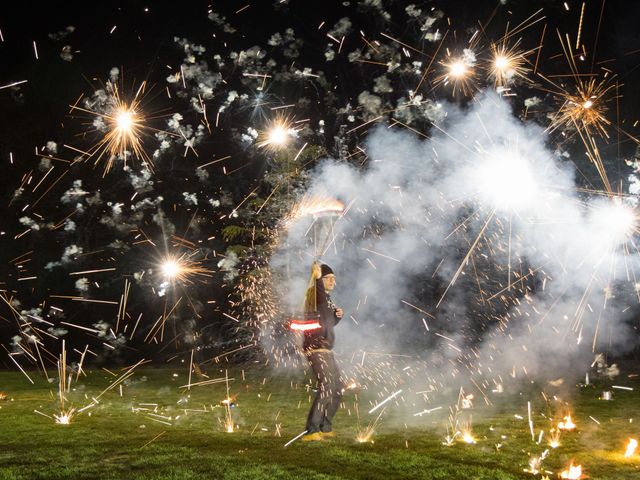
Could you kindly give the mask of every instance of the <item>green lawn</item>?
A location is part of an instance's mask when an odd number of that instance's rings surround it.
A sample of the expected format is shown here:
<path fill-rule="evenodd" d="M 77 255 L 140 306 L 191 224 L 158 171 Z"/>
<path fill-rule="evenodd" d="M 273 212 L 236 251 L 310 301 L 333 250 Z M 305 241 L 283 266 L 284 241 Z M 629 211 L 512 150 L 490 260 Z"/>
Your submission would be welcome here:
<path fill-rule="evenodd" d="M 98 404 L 73 417 L 70 425 L 60 425 L 37 412 L 49 415 L 60 413 L 56 382 L 50 383 L 30 371 L 34 386 L 19 372 L 0 372 L 0 390 L 9 397 L 0 401 L 0 479 L 114 478 L 223 479 L 323 479 L 354 478 L 381 479 L 477 479 L 498 480 L 534 478 L 527 470 L 530 456 L 539 456 L 548 446 L 551 417 L 560 415 L 562 402 L 543 398 L 540 389 L 506 392 L 496 396 L 490 408 L 477 398 L 473 410 L 462 410 L 461 420 L 473 416 L 472 430 L 478 442 L 470 445 L 456 439 L 451 446 L 442 445 L 447 432 L 449 409 L 458 395 L 440 395 L 442 409 L 417 417 L 412 414 L 427 408 L 421 396 L 409 390 L 388 403 L 370 443 L 357 443 L 358 430 L 376 418 L 382 409 L 370 415 L 366 412 L 380 399 L 375 384 L 357 394 L 349 392 L 335 420 L 339 438 L 311 445 L 296 441 L 285 449 L 284 444 L 302 431 L 309 403 L 304 377 L 299 373 L 284 374 L 256 368 L 252 370 L 233 369 L 228 372 L 230 393 L 236 397 L 232 412 L 235 432 L 225 432 L 226 408 L 219 403 L 226 397 L 226 383 L 192 387 L 190 391 L 180 387 L 189 381 L 185 369 L 139 369 L 121 389 L 116 387 L 100 396 Z M 614 390 L 615 399 L 610 402 L 598 400 L 599 388 L 569 388 L 577 431 L 562 434 L 560 447 L 550 450 L 541 467 L 556 479 L 571 459 L 582 465 L 590 479 L 640 479 L 640 454 L 625 459 L 623 455 L 628 437 L 640 438 L 640 382 L 634 378 L 621 378 L 620 383 L 635 389 L 631 391 Z M 90 404 L 116 377 L 98 369 L 71 386 L 67 405 L 79 409 Z M 531 401 L 536 440 L 532 441 L 528 422 L 527 401 Z M 224 378 L 225 370 L 207 371 L 210 378 Z M 537 443 L 540 430 L 545 430 L 541 443 Z"/>

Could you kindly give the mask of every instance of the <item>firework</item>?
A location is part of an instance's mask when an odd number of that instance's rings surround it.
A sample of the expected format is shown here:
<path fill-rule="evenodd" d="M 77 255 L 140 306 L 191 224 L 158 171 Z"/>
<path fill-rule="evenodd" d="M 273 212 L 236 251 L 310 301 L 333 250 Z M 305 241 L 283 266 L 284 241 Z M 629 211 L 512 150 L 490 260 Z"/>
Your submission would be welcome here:
<path fill-rule="evenodd" d="M 638 217 L 633 208 L 625 204 L 620 198 L 614 197 L 610 201 L 598 204 L 593 208 L 592 213 L 594 221 L 597 225 L 599 230 L 613 243 L 619 243 L 638 231 Z"/>
<path fill-rule="evenodd" d="M 624 456 L 625 458 L 629 458 L 633 456 L 638 445 L 638 441 L 632 438 L 630 438 L 628 442 Z"/>
<path fill-rule="evenodd" d="M 527 75 L 530 70 L 527 66 L 526 55 L 532 52 L 524 52 L 518 48 L 518 42 L 514 45 L 510 47 L 504 42 L 497 44 L 492 44 L 490 48 L 491 52 L 490 64 L 488 69 L 489 77 L 494 83 L 496 89 L 503 89 L 509 86 L 517 79 L 527 79 Z"/>
<path fill-rule="evenodd" d="M 571 415 L 568 415 L 563 418 L 563 421 L 558 422 L 558 429 L 561 430 L 570 431 L 574 430 L 576 426 L 571 417 Z"/>
<path fill-rule="evenodd" d="M 184 253 L 180 255 L 170 254 L 166 255 L 158 264 L 161 276 L 164 280 L 172 283 L 179 282 L 191 285 L 196 277 L 210 277 L 212 272 L 201 265 L 201 262 L 193 259 L 197 252 L 190 253 Z"/>
<path fill-rule="evenodd" d="M 560 445 L 560 440 L 561 430 L 559 429 L 551 429 L 550 434 L 549 446 L 554 449 L 559 447 Z"/>
<path fill-rule="evenodd" d="M 108 83 L 106 89 L 109 95 L 105 111 L 99 111 L 72 105 L 71 111 L 77 110 L 94 115 L 97 119 L 92 123 L 102 130 L 106 130 L 104 136 L 87 153 L 89 158 L 94 158 L 94 165 L 98 164 L 102 159 L 106 158 L 104 173 L 108 173 L 117 159 L 122 159 L 125 164 L 130 157 L 141 159 L 151 168 L 152 164 L 150 159 L 143 149 L 142 134 L 145 127 L 145 117 L 141 108 L 141 97 L 144 93 L 146 85 L 143 81 L 134 97 L 130 102 L 121 97 L 118 87 L 113 83 Z"/>
<path fill-rule="evenodd" d="M 574 465 L 572 461 L 566 470 L 562 471 L 560 474 L 560 478 L 565 479 L 577 480 L 583 478 L 582 471 L 582 465 Z"/>
<path fill-rule="evenodd" d="M 441 62 L 443 71 L 436 80 L 436 84 L 441 84 L 446 86 L 450 85 L 454 96 L 459 92 L 466 96 L 470 96 L 473 93 L 476 74 L 474 66 L 476 62 L 474 52 L 466 48 L 463 55 L 458 57 L 449 57 L 449 59 Z"/>
<path fill-rule="evenodd" d="M 261 132 L 258 141 L 257 146 L 260 148 L 265 148 L 274 151 L 286 148 L 293 138 L 297 137 L 298 131 L 293 126 L 292 122 L 284 118 L 280 118 L 271 122 L 264 131 Z"/>
<path fill-rule="evenodd" d="M 478 163 L 476 175 L 478 179 L 479 192 L 482 198 L 495 208 L 510 210 L 523 208 L 529 205 L 536 194 L 538 188 L 532 167 L 515 149 L 509 149 L 505 152 L 496 150 L 484 153 L 482 161 Z"/>
<path fill-rule="evenodd" d="M 53 417 L 55 421 L 56 424 L 66 425 L 70 424 L 73 417 L 75 413 L 75 409 L 72 408 L 66 411 L 62 411 L 58 414 L 54 414 Z"/>

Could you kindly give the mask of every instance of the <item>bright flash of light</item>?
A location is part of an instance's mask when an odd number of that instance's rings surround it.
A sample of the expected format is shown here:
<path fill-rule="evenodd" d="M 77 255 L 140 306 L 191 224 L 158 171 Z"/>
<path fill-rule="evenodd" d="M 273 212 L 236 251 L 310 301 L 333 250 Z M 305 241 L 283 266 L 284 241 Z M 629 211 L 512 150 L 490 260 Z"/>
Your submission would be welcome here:
<path fill-rule="evenodd" d="M 436 79 L 437 84 L 451 85 L 453 96 L 457 91 L 461 91 L 463 95 L 468 96 L 472 93 L 472 89 L 475 73 L 473 66 L 475 62 L 475 56 L 469 51 L 468 59 L 466 55 L 446 61 L 440 62 L 443 68 L 442 72 Z"/>
<path fill-rule="evenodd" d="M 450 77 L 458 78 L 462 77 L 466 74 L 468 70 L 464 62 L 460 60 L 457 60 L 449 65 L 448 73 Z"/>
<path fill-rule="evenodd" d="M 536 193 L 536 184 L 532 169 L 527 161 L 514 152 L 499 153 L 501 152 L 488 154 L 484 161 L 478 163 L 475 175 L 477 179 L 481 197 L 495 208 L 500 209 L 518 209 L 530 204 Z"/>
<path fill-rule="evenodd" d="M 288 133 L 283 126 L 277 125 L 271 129 L 268 133 L 268 139 L 269 143 L 277 145 L 283 145 L 287 142 L 288 138 Z"/>
<path fill-rule="evenodd" d="M 130 131 L 133 126 L 135 121 L 134 112 L 127 110 L 121 110 L 117 115 L 115 119 L 118 130 L 123 131 Z"/>
<path fill-rule="evenodd" d="M 595 224 L 605 237 L 615 244 L 625 240 L 629 236 L 633 234 L 638 228 L 638 217 L 633 208 L 621 202 L 620 199 L 615 198 L 610 201 L 597 205 L 594 209 L 592 213 Z"/>
<path fill-rule="evenodd" d="M 524 52 L 519 49 L 517 44 L 509 48 L 505 43 L 500 44 L 492 44 L 491 47 L 492 56 L 490 65 L 488 69 L 489 78 L 493 80 L 496 88 L 505 87 L 514 82 L 516 78 L 525 79 L 529 69 L 527 65 L 525 57 L 529 52 Z"/>
<path fill-rule="evenodd" d="M 159 262 L 159 268 L 162 276 L 165 280 L 173 282 L 177 281 L 185 283 L 193 283 L 194 277 L 199 276 L 210 277 L 212 272 L 201 265 L 201 263 L 193 258 L 197 251 L 189 254 L 185 253 L 179 256 L 173 255 L 167 255 Z"/>
<path fill-rule="evenodd" d="M 566 430 L 569 431 L 575 429 L 576 425 L 575 424 L 572 420 L 571 415 L 568 415 L 563 418 L 563 421 L 558 422 L 558 429 L 562 430 Z"/>
<path fill-rule="evenodd" d="M 54 419 L 56 424 L 66 425 L 70 424 L 75 412 L 75 409 L 71 409 L 67 411 L 61 411 L 60 414 L 53 414 Z"/>
<path fill-rule="evenodd" d="M 180 265 L 173 259 L 169 259 L 162 264 L 162 271 L 165 276 L 171 279 L 175 278 L 181 271 Z"/>
<path fill-rule="evenodd" d="M 560 445 L 560 440 L 561 430 L 557 429 L 552 429 L 550 434 L 550 438 L 549 445 L 552 449 L 558 448 Z"/>
<path fill-rule="evenodd" d="M 465 443 L 470 444 L 474 444 L 477 442 L 476 441 L 471 431 L 464 431 L 462 435 L 462 439 Z"/>
<path fill-rule="evenodd" d="M 297 134 L 297 131 L 292 127 L 291 122 L 286 119 L 281 118 L 271 122 L 269 126 L 261 133 L 257 145 L 261 148 L 268 148 L 272 150 L 278 150 L 286 147 Z"/>
<path fill-rule="evenodd" d="M 638 445 L 638 441 L 632 438 L 630 438 L 628 443 L 626 449 L 624 456 L 626 458 L 632 457 L 633 456 Z"/>
<path fill-rule="evenodd" d="M 577 480 L 582 478 L 582 465 L 573 465 L 573 462 L 571 462 L 567 470 L 565 470 L 560 474 L 560 478 L 565 479 Z"/>

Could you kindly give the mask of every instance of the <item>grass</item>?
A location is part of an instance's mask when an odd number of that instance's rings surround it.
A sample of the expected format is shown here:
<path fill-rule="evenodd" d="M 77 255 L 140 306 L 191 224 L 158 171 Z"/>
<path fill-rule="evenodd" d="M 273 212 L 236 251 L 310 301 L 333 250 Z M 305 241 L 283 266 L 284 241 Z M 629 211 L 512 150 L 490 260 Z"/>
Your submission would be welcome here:
<path fill-rule="evenodd" d="M 443 445 L 447 425 L 448 403 L 436 412 L 418 417 L 412 414 L 426 408 L 421 396 L 408 392 L 389 402 L 370 444 L 354 441 L 359 429 L 378 416 L 365 413 L 371 405 L 385 397 L 373 397 L 374 386 L 360 394 L 348 393 L 335 421 L 339 438 L 317 444 L 295 443 L 284 449 L 284 444 L 302 431 L 310 398 L 300 373 L 285 375 L 258 369 L 229 371 L 231 396 L 237 395 L 232 411 L 235 432 L 225 432 L 226 408 L 219 403 L 227 396 L 225 383 L 194 387 L 189 391 L 179 387 L 187 383 L 186 370 L 140 369 L 121 389 L 115 388 L 101 396 L 98 404 L 74 417 L 70 425 L 60 425 L 33 410 L 49 415 L 60 412 L 56 384 L 31 374 L 36 384 L 32 386 L 20 372 L 0 372 L 0 390 L 9 396 L 0 403 L 0 479 L 281 479 L 428 479 L 505 480 L 535 478 L 526 472 L 530 456 L 539 456 L 546 448 L 551 418 L 561 410 L 552 411 L 560 402 L 545 402 L 539 391 L 502 393 L 491 408 L 477 403 L 472 411 L 476 445 L 457 441 L 448 447 Z M 614 402 L 598 401 L 599 388 L 571 388 L 573 410 L 578 427 L 575 432 L 563 434 L 560 448 L 550 450 L 541 467 L 553 479 L 573 459 L 584 466 L 590 479 L 640 479 L 640 454 L 624 459 L 624 448 L 629 437 L 640 438 L 640 397 L 637 379 L 624 379 L 624 384 L 635 388 L 631 391 L 615 390 Z M 95 371 L 81 378 L 67 396 L 69 406 L 83 408 L 116 378 L 104 371 Z M 527 418 L 527 401 L 531 398 L 536 440 L 541 429 L 546 431 L 541 444 L 532 441 Z M 225 370 L 207 372 L 211 378 L 225 377 Z M 360 410 L 360 423 L 355 411 Z"/>

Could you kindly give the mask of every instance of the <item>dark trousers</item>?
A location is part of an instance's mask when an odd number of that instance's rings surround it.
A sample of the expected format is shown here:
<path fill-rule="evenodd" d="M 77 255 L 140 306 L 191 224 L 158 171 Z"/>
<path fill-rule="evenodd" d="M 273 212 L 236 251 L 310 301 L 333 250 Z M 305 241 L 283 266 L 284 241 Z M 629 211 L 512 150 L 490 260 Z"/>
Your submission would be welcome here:
<path fill-rule="evenodd" d="M 324 350 L 326 351 L 310 351 L 305 353 L 315 376 L 317 381 L 317 392 L 308 416 L 306 427 L 307 433 L 322 432 L 328 432 L 332 431 L 332 420 L 340 404 L 343 384 L 340 379 L 340 373 L 334 358 L 332 351 Z"/>

